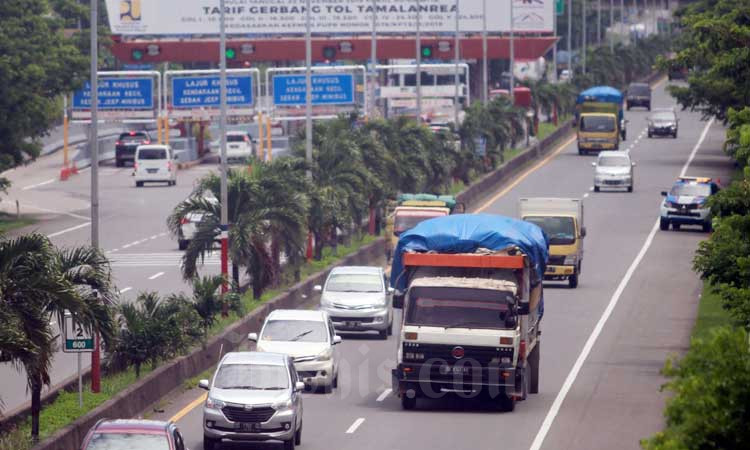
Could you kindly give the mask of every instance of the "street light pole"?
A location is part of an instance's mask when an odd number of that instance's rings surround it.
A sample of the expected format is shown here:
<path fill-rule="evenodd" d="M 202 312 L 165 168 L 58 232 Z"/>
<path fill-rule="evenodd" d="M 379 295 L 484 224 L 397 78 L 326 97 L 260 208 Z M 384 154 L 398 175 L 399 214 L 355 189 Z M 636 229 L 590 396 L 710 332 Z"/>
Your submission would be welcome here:
<path fill-rule="evenodd" d="M 582 73 L 584 74 L 586 73 L 587 41 L 587 35 L 586 5 L 587 0 L 582 0 L 582 18 L 583 22 L 582 29 Z"/>
<path fill-rule="evenodd" d="M 455 25 L 454 48 L 454 102 L 454 122 L 456 129 L 458 129 L 459 123 L 459 112 L 460 108 L 459 101 L 459 84 L 460 80 L 459 73 L 459 63 L 460 51 L 459 47 L 460 43 L 459 34 L 460 30 L 459 19 L 459 0 L 455 0 Z"/>
<path fill-rule="evenodd" d="M 613 52 L 614 50 L 614 0 L 610 0 L 609 15 L 609 20 L 610 36 L 609 41 L 610 47 L 610 51 Z"/>
<path fill-rule="evenodd" d="M 421 36 L 420 29 L 421 11 L 420 0 L 416 0 L 417 9 L 416 24 L 416 57 L 417 55 L 416 64 L 416 110 L 418 123 L 421 123 L 422 111 L 421 81 Z"/>
<path fill-rule="evenodd" d="M 602 36 L 601 35 L 601 21 L 602 17 L 601 12 L 601 0 L 597 0 L 597 45 L 601 45 Z"/>
<path fill-rule="evenodd" d="M 482 6 L 483 10 L 482 15 L 482 54 L 483 62 L 482 66 L 483 70 L 482 75 L 482 83 L 483 87 L 482 98 L 483 104 L 487 104 L 488 90 L 488 59 L 487 36 L 486 6 L 486 0 L 482 0 Z"/>
<path fill-rule="evenodd" d="M 223 278 L 222 291 L 224 294 L 228 289 L 228 206 L 227 165 L 226 116 L 227 103 L 226 74 L 226 21 L 225 0 L 220 0 L 220 125 L 220 133 L 221 177 L 220 185 L 221 207 L 220 228 L 221 236 L 221 273 Z"/>
<path fill-rule="evenodd" d="M 312 62 L 311 58 L 311 0 L 306 0 L 306 35 L 305 39 L 306 57 L 306 142 L 306 160 L 308 167 L 306 174 L 309 179 L 312 179 L 312 142 L 313 134 L 312 111 L 312 92 L 311 69 Z"/>
<path fill-rule="evenodd" d="M 572 18 L 573 0 L 568 0 L 568 10 L 567 33 L 567 40 L 568 62 L 568 66 L 569 76 L 572 80 L 574 73 L 572 61 Z"/>
<path fill-rule="evenodd" d="M 515 103 L 514 90 L 514 75 L 515 53 L 515 46 L 514 42 L 515 38 L 514 33 L 514 0 L 510 0 L 510 82 L 509 89 L 511 100 Z"/>
<path fill-rule="evenodd" d="M 556 7 L 553 16 L 553 35 L 555 39 L 553 50 L 553 81 L 557 81 L 558 77 L 557 64 L 557 59 L 558 37 L 558 24 L 557 26 L 558 17 Z"/>
<path fill-rule="evenodd" d="M 370 110 L 370 117 L 375 110 L 375 103 L 376 99 L 375 90 L 375 83 L 377 75 L 376 65 L 377 67 L 377 36 L 376 32 L 377 22 L 377 11 L 376 4 L 377 0 L 372 0 L 372 21 L 371 44 L 371 56 L 370 81 L 371 84 L 370 89 L 371 95 Z"/>
<path fill-rule="evenodd" d="M 91 168 L 91 247 L 99 249 L 99 197 L 98 174 L 99 157 L 98 152 L 98 35 L 98 0 L 90 0 L 90 51 L 91 121 L 89 141 Z M 91 358 L 91 392 L 96 393 L 100 392 L 100 335 L 95 332 L 95 343 Z"/>
<path fill-rule="evenodd" d="M 621 19 L 620 38 L 623 39 L 623 42 L 629 42 L 625 40 L 624 41 L 625 31 L 625 15 L 624 0 L 620 0 L 620 9 Z"/>

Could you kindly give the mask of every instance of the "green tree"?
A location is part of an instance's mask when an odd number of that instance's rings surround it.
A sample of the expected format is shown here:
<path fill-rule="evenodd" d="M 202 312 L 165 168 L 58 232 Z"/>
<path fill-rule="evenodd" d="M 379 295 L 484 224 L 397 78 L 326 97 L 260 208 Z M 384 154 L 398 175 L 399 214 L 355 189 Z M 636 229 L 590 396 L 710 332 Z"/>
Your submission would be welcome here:
<path fill-rule="evenodd" d="M 31 393 L 32 439 L 38 439 L 42 388 L 50 384 L 50 371 L 58 340 L 50 319 L 55 318 L 58 323 L 64 323 L 64 314 L 69 311 L 74 321 L 89 331 L 100 333 L 106 346 L 113 341 L 114 328 L 108 300 L 113 297 L 107 260 L 96 249 L 82 248 L 60 251 L 53 246 L 47 237 L 39 234 L 32 234 L 15 238 L 0 241 L 0 308 L 8 325 L 13 324 L 13 330 L 8 330 L 8 326 L 0 326 L 0 342 L 10 342 L 14 345 L 3 345 L 1 354 L 3 359 L 25 370 L 29 389 Z"/>
<path fill-rule="evenodd" d="M 704 449 L 733 449 L 750 448 L 750 408 L 750 348 L 748 344 L 748 333 L 744 330 L 724 327 L 715 330 L 707 340 L 695 339 L 686 355 L 680 360 L 668 360 L 663 372 L 672 379 L 663 387 L 675 394 L 668 399 L 665 414 L 667 424 L 666 429 L 641 442 L 642 449 L 651 450 Z"/>
<path fill-rule="evenodd" d="M 0 91 L 0 172 L 38 157 L 41 147 L 40 139 L 61 114 L 59 99 L 62 94 L 70 92 L 81 86 L 88 73 L 86 64 L 87 60 L 70 39 L 64 37 L 62 33 L 62 21 L 51 13 L 48 3 L 42 0 L 5 0 L 0 3 Z M 0 186 L 7 185 L 7 181 L 0 181 Z"/>

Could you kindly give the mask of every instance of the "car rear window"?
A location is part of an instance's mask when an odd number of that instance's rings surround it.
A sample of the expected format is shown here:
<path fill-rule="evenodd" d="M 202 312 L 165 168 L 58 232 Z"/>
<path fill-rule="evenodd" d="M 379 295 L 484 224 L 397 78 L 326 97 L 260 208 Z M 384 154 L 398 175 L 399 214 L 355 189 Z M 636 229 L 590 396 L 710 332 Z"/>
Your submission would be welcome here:
<path fill-rule="evenodd" d="M 632 95 L 641 95 L 646 96 L 650 94 L 650 90 L 649 86 L 645 85 L 631 85 L 628 89 L 628 93 Z"/>
<path fill-rule="evenodd" d="M 246 136 L 244 135 L 227 135 L 227 142 L 243 142 L 246 140 Z"/>
<path fill-rule="evenodd" d="M 119 141 L 120 140 L 124 142 L 140 142 L 144 140 L 148 140 L 148 136 L 144 133 L 136 133 L 132 135 L 129 133 L 123 133 L 120 137 Z"/>
<path fill-rule="evenodd" d="M 144 160 L 158 160 L 167 159 L 167 153 L 165 149 L 139 149 L 137 159 Z"/>

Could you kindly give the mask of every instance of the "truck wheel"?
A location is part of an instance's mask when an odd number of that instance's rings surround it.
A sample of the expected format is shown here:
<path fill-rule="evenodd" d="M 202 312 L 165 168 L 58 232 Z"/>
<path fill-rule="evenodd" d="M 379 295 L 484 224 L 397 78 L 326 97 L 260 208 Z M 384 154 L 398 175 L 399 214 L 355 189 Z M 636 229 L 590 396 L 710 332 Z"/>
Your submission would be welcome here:
<path fill-rule="evenodd" d="M 575 274 L 568 277 L 568 284 L 571 289 L 577 288 L 578 284 L 578 274 Z"/>
<path fill-rule="evenodd" d="M 669 226 L 669 222 L 663 218 L 661 218 L 660 221 L 660 229 L 663 231 L 668 230 Z"/>
<path fill-rule="evenodd" d="M 515 397 L 505 394 L 501 394 L 498 398 L 499 402 L 499 406 L 502 411 L 507 412 L 512 412 L 515 407 L 515 401 L 516 403 Z"/>
<path fill-rule="evenodd" d="M 404 393 L 401 397 L 401 401 L 402 409 L 407 410 L 411 410 L 415 409 L 417 400 L 416 396 L 410 398 Z"/>
<path fill-rule="evenodd" d="M 539 374 L 540 352 L 540 347 L 541 343 L 538 339 L 535 347 L 529 355 L 527 359 L 528 363 L 527 372 L 529 379 L 528 389 L 530 394 L 537 394 L 539 390 Z"/>

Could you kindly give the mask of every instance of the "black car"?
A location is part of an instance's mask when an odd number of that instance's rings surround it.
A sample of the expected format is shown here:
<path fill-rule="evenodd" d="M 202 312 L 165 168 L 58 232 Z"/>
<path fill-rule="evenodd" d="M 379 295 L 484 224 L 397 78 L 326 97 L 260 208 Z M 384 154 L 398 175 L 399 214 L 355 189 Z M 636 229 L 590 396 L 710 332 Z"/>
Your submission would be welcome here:
<path fill-rule="evenodd" d="M 677 119 L 675 112 L 671 110 L 663 110 L 661 111 L 656 111 L 648 117 L 647 121 L 648 123 L 648 129 L 647 133 L 649 138 L 656 136 L 670 136 L 677 139 L 678 131 L 678 125 L 679 119 Z"/>
<path fill-rule="evenodd" d="M 650 112 L 651 108 L 651 89 L 648 83 L 632 83 L 628 86 L 626 100 L 626 107 L 629 111 L 634 106 L 646 107 Z"/>
<path fill-rule="evenodd" d="M 125 161 L 134 161 L 136 148 L 140 145 L 151 143 L 151 138 L 147 131 L 140 130 L 138 131 L 131 131 L 122 133 L 116 142 L 115 147 L 116 167 L 124 167 Z"/>

